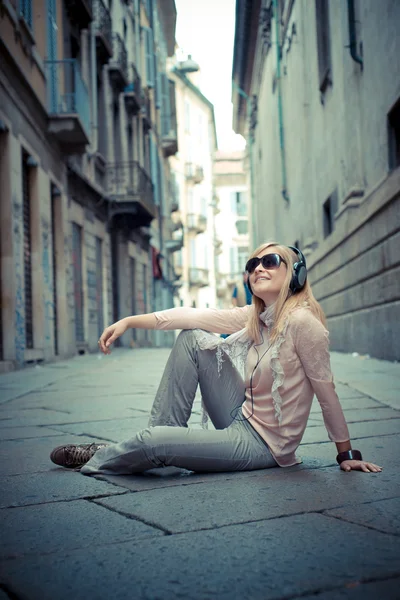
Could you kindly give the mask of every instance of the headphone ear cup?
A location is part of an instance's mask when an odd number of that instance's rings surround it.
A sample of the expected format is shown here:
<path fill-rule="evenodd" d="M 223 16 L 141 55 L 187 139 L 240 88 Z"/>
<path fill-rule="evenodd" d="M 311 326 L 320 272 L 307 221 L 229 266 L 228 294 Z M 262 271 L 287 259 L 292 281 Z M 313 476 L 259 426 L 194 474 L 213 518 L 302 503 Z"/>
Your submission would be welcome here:
<path fill-rule="evenodd" d="M 292 279 L 290 284 L 290 288 L 293 293 L 300 290 L 304 287 L 307 277 L 307 270 L 303 262 L 296 262 L 293 266 L 293 272 Z"/>

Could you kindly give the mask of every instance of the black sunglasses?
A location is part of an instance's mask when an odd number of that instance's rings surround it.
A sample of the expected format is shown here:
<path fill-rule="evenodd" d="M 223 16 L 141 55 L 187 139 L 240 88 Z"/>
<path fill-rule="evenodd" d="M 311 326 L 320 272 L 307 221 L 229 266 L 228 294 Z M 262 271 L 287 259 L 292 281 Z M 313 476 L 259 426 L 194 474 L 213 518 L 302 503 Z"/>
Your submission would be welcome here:
<path fill-rule="evenodd" d="M 283 261 L 283 263 L 288 264 L 279 254 L 273 253 L 267 254 L 260 258 L 256 257 L 249 259 L 246 265 L 245 269 L 249 274 L 253 273 L 257 266 L 261 263 L 264 269 L 273 270 L 278 269 Z"/>

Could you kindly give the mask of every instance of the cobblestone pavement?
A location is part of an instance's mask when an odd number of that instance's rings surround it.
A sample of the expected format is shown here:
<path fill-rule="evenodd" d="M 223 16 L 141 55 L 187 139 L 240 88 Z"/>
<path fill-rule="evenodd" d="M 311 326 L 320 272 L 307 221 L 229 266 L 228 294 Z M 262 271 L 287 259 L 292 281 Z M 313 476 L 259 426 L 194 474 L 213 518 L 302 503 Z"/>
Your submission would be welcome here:
<path fill-rule="evenodd" d="M 300 453 L 304 464 L 295 467 L 233 474 L 195 474 L 174 469 L 153 470 L 142 476 L 91 478 L 55 467 L 47 457 L 54 446 L 70 442 L 119 440 L 146 425 L 150 407 L 168 354 L 166 349 L 116 350 L 109 357 L 90 355 L 0 376 L 0 456 L 2 468 L 1 495 L 0 598 L 32 600 L 220 599 L 387 600 L 400 599 L 400 365 L 363 357 L 333 353 L 332 361 L 338 393 L 347 418 L 354 446 L 362 450 L 364 457 L 385 467 L 381 474 L 343 473 L 335 463 L 335 446 L 328 439 L 318 404 L 314 403 Z M 194 427 L 200 427 L 200 405 L 197 399 L 191 421 Z"/>

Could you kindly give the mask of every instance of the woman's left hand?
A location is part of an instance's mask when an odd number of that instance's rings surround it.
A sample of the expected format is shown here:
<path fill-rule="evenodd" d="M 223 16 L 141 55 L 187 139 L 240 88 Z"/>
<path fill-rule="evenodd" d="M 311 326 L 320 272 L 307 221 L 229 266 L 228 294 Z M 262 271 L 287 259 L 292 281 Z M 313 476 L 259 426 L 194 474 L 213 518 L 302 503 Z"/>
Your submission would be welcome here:
<path fill-rule="evenodd" d="M 381 467 L 373 463 L 360 460 L 345 460 L 340 464 L 340 468 L 345 471 L 357 470 L 367 472 L 372 472 L 374 473 L 383 471 Z"/>

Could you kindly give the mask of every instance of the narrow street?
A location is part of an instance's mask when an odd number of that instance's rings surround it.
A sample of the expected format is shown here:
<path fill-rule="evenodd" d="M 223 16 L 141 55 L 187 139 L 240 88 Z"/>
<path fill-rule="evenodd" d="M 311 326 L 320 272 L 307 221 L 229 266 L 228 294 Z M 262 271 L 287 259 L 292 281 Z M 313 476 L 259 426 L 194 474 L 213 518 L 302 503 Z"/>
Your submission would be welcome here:
<path fill-rule="evenodd" d="M 154 470 L 142 476 L 104 477 L 92 478 L 56 467 L 49 461 L 49 453 L 56 445 L 89 441 L 117 441 L 146 426 L 150 407 L 169 352 L 165 349 L 117 349 L 108 357 L 92 354 L 0 376 L 0 453 L 3 475 L 1 485 L 1 526 L 0 599 L 50 600 L 167 599 L 257 599 L 334 598 L 395 600 L 399 598 L 400 514 L 400 364 L 333 352 L 332 361 L 339 396 L 349 425 L 354 447 L 361 450 L 365 458 L 385 467 L 381 474 L 341 473 L 335 462 L 335 446 L 329 442 L 318 405 L 314 403 L 300 453 L 302 466 L 234 474 L 195 474 L 175 469 Z M 193 426 L 200 427 L 200 404 L 197 398 L 191 420 Z"/>

